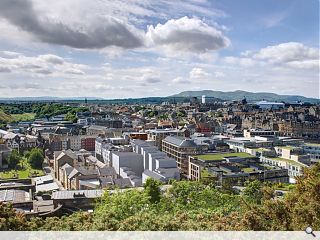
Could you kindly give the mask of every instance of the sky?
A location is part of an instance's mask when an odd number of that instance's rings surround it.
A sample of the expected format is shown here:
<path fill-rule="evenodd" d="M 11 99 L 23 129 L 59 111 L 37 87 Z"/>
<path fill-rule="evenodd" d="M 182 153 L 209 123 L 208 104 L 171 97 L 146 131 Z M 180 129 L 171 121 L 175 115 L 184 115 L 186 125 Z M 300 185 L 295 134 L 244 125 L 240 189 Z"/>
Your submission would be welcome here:
<path fill-rule="evenodd" d="M 130 98 L 156 96 L 168 96 L 182 91 L 203 90 L 269 92 L 319 98 L 319 0 L 175 0 L 57 0 L 53 1 L 33 0 L 0 0 L 0 97 L 22 97 L 47 96 L 70 97 Z"/>

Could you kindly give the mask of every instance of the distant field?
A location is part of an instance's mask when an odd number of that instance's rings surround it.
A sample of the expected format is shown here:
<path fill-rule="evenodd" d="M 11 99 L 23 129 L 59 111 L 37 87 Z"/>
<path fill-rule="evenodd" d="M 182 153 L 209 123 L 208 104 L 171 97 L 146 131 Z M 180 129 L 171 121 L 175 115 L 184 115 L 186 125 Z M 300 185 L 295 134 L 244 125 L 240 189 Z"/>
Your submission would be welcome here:
<path fill-rule="evenodd" d="M 35 115 L 37 114 L 34 113 L 25 113 L 21 114 L 13 114 L 11 115 L 15 122 L 16 121 L 30 121 L 35 119 Z"/>

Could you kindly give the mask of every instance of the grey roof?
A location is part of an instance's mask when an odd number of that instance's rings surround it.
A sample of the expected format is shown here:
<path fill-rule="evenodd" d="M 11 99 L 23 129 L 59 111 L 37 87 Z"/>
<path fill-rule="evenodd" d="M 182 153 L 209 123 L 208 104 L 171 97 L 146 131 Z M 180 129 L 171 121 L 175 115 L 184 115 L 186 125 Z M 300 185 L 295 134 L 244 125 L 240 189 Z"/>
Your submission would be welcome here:
<path fill-rule="evenodd" d="M 163 176 L 162 176 L 158 173 L 151 171 L 148 169 L 146 169 L 143 173 L 148 176 L 154 179 L 159 180 L 164 180 Z"/>
<path fill-rule="evenodd" d="M 102 188 L 106 187 L 108 185 L 113 185 L 113 181 L 112 177 L 108 176 L 109 177 L 101 177 L 99 178 L 100 184 Z"/>
<path fill-rule="evenodd" d="M 27 192 L 23 190 L 5 189 L 7 190 L 0 190 L 0 202 L 11 202 L 15 203 L 22 202 L 30 201 L 30 194 Z"/>
<path fill-rule="evenodd" d="M 115 179 L 114 182 L 115 185 L 121 188 L 126 187 L 132 187 L 132 186 L 131 182 L 129 178 L 118 178 L 120 179 Z"/>
<path fill-rule="evenodd" d="M 116 171 L 115 171 L 114 167 L 110 167 L 106 166 L 102 168 L 100 168 L 98 169 L 99 175 L 102 176 L 112 176 L 116 175 Z"/>
<path fill-rule="evenodd" d="M 36 188 L 36 192 L 42 191 L 40 192 L 46 191 L 59 190 L 59 187 L 56 182 L 52 182 L 52 183 L 37 185 Z"/>
<path fill-rule="evenodd" d="M 141 156 L 141 155 L 134 152 L 112 152 L 112 154 L 114 154 L 120 157 L 133 156 Z"/>
<path fill-rule="evenodd" d="M 92 156 L 87 157 L 87 161 L 88 160 L 93 164 L 97 166 L 98 168 L 102 168 L 106 166 L 106 164 L 100 161 L 95 157 L 91 155 Z"/>
<path fill-rule="evenodd" d="M 168 142 L 174 145 L 181 147 L 197 147 L 197 144 L 191 139 L 189 139 L 181 137 L 171 136 L 169 136 L 165 138 L 164 141 Z"/>
<path fill-rule="evenodd" d="M 60 168 L 64 170 L 65 170 L 66 174 L 68 175 L 72 172 L 73 168 L 72 166 L 67 163 L 65 164 Z"/>
<path fill-rule="evenodd" d="M 159 168 L 154 171 L 156 172 L 167 178 L 174 177 L 174 175 L 179 173 L 179 169 L 177 168 Z"/>
<path fill-rule="evenodd" d="M 72 199 L 76 198 L 77 195 L 84 195 L 85 198 L 97 198 L 102 196 L 104 191 L 102 190 L 67 190 L 65 191 L 57 191 L 52 193 L 52 199 Z"/>
<path fill-rule="evenodd" d="M 53 176 L 51 175 L 44 175 L 46 176 L 36 177 L 34 179 L 36 185 L 40 185 L 46 183 L 53 182 Z"/>
<path fill-rule="evenodd" d="M 132 139 L 131 142 L 136 145 L 141 146 L 146 146 L 144 147 L 151 146 L 151 144 L 143 140 L 137 139 Z"/>
<path fill-rule="evenodd" d="M 81 167 L 77 167 L 72 170 L 72 171 L 68 176 L 69 180 L 70 179 L 77 175 L 77 174 L 86 175 L 92 175 L 96 174 L 97 175 L 98 173 L 96 169 L 88 169 Z"/>

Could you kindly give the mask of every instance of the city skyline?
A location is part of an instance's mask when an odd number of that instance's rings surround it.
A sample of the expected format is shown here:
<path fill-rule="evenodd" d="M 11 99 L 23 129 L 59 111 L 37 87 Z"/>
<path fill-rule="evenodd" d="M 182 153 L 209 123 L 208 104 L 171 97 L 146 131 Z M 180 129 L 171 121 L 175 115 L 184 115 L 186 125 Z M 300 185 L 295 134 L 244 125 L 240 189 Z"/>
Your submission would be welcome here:
<path fill-rule="evenodd" d="M 152 96 L 167 96 L 184 91 L 209 89 L 224 91 L 243 90 L 253 92 L 273 92 L 278 94 L 301 95 L 319 99 L 319 1 L 243 1 L 244 2 L 195 0 L 185 1 L 129 1 L 56 1 L 48 4 L 38 0 L 29 1 L 5 0 L 0 2 L 0 29 L 2 33 L 0 40 L 0 97 L 38 96 L 79 97 L 87 96 L 107 99 Z"/>

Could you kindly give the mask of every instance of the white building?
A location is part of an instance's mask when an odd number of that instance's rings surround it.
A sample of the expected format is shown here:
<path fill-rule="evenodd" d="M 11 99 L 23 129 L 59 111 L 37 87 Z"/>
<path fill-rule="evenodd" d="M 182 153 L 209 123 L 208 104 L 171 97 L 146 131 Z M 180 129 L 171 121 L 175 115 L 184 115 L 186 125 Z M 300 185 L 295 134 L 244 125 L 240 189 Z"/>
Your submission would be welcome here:
<path fill-rule="evenodd" d="M 262 109 L 277 109 L 284 108 L 285 104 L 280 102 L 270 102 L 266 101 L 262 100 L 264 101 L 256 102 L 256 106 L 257 105 Z"/>
<path fill-rule="evenodd" d="M 204 94 L 202 97 L 202 104 L 205 104 L 206 102 L 206 96 Z"/>

